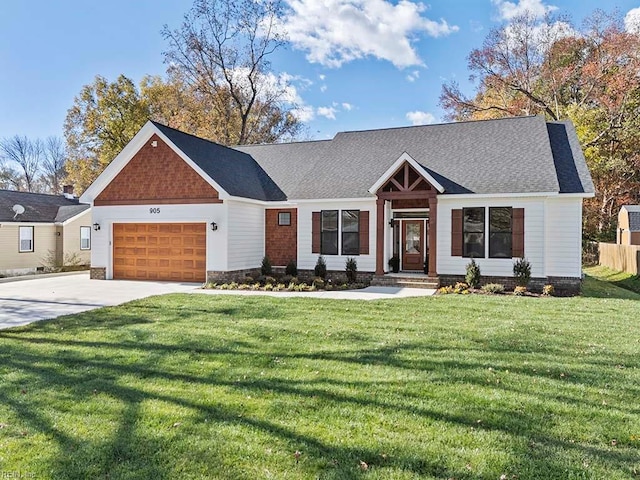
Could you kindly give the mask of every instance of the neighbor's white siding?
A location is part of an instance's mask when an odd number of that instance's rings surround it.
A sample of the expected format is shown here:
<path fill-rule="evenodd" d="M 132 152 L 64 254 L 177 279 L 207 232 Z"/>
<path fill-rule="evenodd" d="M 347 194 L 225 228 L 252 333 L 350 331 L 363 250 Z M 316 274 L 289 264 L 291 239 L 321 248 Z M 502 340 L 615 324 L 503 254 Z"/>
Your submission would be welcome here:
<path fill-rule="evenodd" d="M 335 201 L 316 201 L 312 203 L 298 203 L 298 269 L 314 269 L 319 253 L 312 253 L 312 213 L 324 210 L 352 210 L 369 211 L 369 255 L 351 256 L 357 260 L 358 271 L 365 272 L 375 272 L 375 263 L 376 242 L 375 238 L 376 228 L 376 206 L 375 199 L 367 200 Z M 340 255 L 324 255 L 328 270 L 344 271 L 346 259 L 350 256 Z M 339 235 L 339 253 L 341 250 L 341 235 Z"/>
<path fill-rule="evenodd" d="M 265 207 L 247 202 L 228 200 L 228 250 L 228 270 L 232 271 L 260 267 L 264 255 L 265 215 Z"/>
<path fill-rule="evenodd" d="M 227 271 L 227 241 L 229 224 L 227 216 L 228 206 L 224 204 L 164 205 L 121 206 L 100 206 L 92 208 L 92 222 L 100 224 L 100 231 L 92 231 L 91 267 L 106 267 L 106 279 L 113 279 L 112 252 L 112 224 L 120 223 L 207 223 L 207 271 Z M 218 230 L 214 232 L 209 225 L 212 221 L 218 224 Z M 152 208 L 159 209 L 159 213 L 151 213 Z"/>
<path fill-rule="evenodd" d="M 465 274 L 465 267 L 470 262 L 469 258 L 451 256 L 451 210 L 472 207 L 503 207 L 524 208 L 525 256 L 531 264 L 533 277 L 542 277 L 547 275 L 545 271 L 546 263 L 545 256 L 547 247 L 545 243 L 545 197 L 514 198 L 483 198 L 479 196 L 475 198 L 458 199 L 453 196 L 448 197 L 444 195 L 438 197 L 437 234 L 437 273 L 442 274 L 461 275 Z M 493 276 L 513 276 L 513 259 L 480 258 L 476 260 L 481 270 L 482 275 Z M 488 209 L 485 215 L 485 250 L 488 246 Z"/>
<path fill-rule="evenodd" d="M 53 223 L 45 224 L 15 222 L 17 223 L 2 223 L 0 226 L 0 273 L 9 274 L 19 274 L 33 272 L 39 267 L 49 266 L 50 251 L 55 259 L 56 238 L 56 227 Z M 34 252 L 19 252 L 19 226 L 34 227 Z"/>
<path fill-rule="evenodd" d="M 548 198 L 545 203 L 546 219 L 545 231 L 546 245 L 546 276 L 572 277 L 580 277 L 582 273 L 581 263 L 582 241 L 582 198 L 572 197 L 559 197 L 557 198 Z"/>
<path fill-rule="evenodd" d="M 69 261 L 73 259 L 80 264 L 86 265 L 90 264 L 91 258 L 91 250 L 80 250 L 80 227 L 90 227 L 91 235 L 91 245 L 93 242 L 93 231 L 91 227 L 92 223 L 91 210 L 89 209 L 64 224 L 61 234 L 62 238 L 62 259 L 65 264 Z"/>

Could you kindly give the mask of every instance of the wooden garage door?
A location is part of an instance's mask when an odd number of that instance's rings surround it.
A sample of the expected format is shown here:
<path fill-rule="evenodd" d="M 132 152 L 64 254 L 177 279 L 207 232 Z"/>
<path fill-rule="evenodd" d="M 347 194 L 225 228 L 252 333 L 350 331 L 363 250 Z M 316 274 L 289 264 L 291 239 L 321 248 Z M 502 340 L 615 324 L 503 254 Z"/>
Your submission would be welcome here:
<path fill-rule="evenodd" d="M 206 223 L 163 223 L 159 224 L 139 223 L 122 223 L 113 225 L 113 279 L 204 282 L 206 267 Z"/>

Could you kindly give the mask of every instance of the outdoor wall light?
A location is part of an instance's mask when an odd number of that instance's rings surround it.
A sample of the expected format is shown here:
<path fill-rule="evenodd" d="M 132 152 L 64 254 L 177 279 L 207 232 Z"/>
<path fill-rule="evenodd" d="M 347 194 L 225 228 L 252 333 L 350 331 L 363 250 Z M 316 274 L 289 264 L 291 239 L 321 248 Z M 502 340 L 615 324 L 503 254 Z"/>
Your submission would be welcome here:
<path fill-rule="evenodd" d="M 389 226 L 392 228 L 394 228 L 394 220 L 393 218 L 389 220 Z"/>
<path fill-rule="evenodd" d="M 212 231 L 216 231 L 218 229 L 218 225 L 214 222 L 211 222 L 211 229 Z"/>
<path fill-rule="evenodd" d="M 100 224 L 98 223 L 94 223 L 93 226 L 94 231 L 99 231 L 100 229 Z"/>

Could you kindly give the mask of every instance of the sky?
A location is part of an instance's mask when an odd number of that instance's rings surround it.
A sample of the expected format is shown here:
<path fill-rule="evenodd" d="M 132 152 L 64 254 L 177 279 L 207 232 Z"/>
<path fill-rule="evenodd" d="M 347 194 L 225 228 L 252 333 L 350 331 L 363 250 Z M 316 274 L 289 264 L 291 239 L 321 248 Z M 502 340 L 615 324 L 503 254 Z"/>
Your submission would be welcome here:
<path fill-rule="evenodd" d="M 290 81 L 290 98 L 295 101 L 299 118 L 304 121 L 304 139 L 327 139 L 341 131 L 362 130 L 443 122 L 444 113 L 438 104 L 442 83 L 458 81 L 465 93 L 472 94 L 466 57 L 471 50 L 480 46 L 491 29 L 500 27 L 525 9 L 538 14 L 568 15 L 577 27 L 597 8 L 620 12 L 630 25 L 640 29 L 640 0 L 435 0 L 285 0 L 289 12 L 284 21 L 290 42 L 272 58 L 273 73 Z M 164 24 L 176 29 L 192 5 L 192 0 L 0 0 L 0 139 L 23 134 L 32 139 L 63 135 L 64 117 L 83 85 L 91 83 L 97 74 L 113 81 L 122 73 L 137 82 L 146 74 L 163 75 L 166 69 L 162 53 L 168 47 L 160 32 Z"/>

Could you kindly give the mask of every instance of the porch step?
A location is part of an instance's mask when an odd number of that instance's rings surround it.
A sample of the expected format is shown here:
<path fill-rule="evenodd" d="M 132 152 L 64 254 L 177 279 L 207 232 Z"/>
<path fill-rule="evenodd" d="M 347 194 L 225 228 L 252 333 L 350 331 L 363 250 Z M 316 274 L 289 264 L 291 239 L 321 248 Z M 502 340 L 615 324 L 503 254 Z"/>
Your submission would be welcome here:
<path fill-rule="evenodd" d="M 438 277 L 432 277 L 422 274 L 405 274 L 400 273 L 396 274 L 374 275 L 371 281 L 371 286 L 386 286 L 406 288 L 416 288 L 437 289 L 439 286 L 439 281 Z"/>

